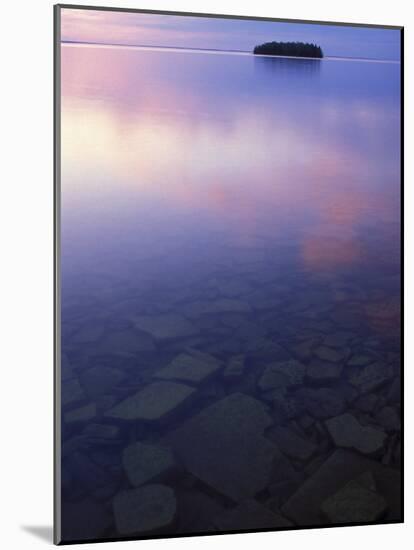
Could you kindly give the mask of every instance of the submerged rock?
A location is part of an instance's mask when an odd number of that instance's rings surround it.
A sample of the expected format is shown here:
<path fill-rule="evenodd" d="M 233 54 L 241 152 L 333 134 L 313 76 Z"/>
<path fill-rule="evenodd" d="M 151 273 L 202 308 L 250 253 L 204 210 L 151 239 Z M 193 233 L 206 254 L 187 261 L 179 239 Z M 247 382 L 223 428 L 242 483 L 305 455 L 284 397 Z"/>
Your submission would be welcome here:
<path fill-rule="evenodd" d="M 315 359 L 307 366 L 306 375 L 309 380 L 313 382 L 324 382 L 334 380 L 338 378 L 341 374 L 344 366 L 340 362 L 334 363 L 317 359 Z"/>
<path fill-rule="evenodd" d="M 243 374 L 245 366 L 245 356 L 240 354 L 232 357 L 228 362 L 224 370 L 223 375 L 226 379 L 231 380 L 235 380 L 240 378 Z"/>
<path fill-rule="evenodd" d="M 287 394 L 286 389 L 282 388 L 283 389 L 277 389 L 272 391 L 267 394 L 263 395 L 263 398 L 271 404 L 273 411 L 273 417 L 277 425 L 298 416 L 302 413 L 303 409 L 302 404 L 297 402 L 292 396 Z"/>
<path fill-rule="evenodd" d="M 311 441 L 300 436 L 290 429 L 285 427 L 280 426 L 272 428 L 269 434 L 269 438 L 271 438 L 282 452 L 292 459 L 306 461 L 310 459 L 317 451 L 317 446 Z"/>
<path fill-rule="evenodd" d="M 160 420 L 183 404 L 196 390 L 186 385 L 173 382 L 161 381 L 152 383 L 136 393 L 117 404 L 105 414 L 106 417 L 122 419 L 123 420 L 134 420 L 155 421 Z"/>
<path fill-rule="evenodd" d="M 249 358 L 251 358 L 257 362 L 262 361 L 263 363 L 267 363 L 277 361 L 279 362 L 291 360 L 291 357 L 288 351 L 280 345 L 273 341 L 269 339 L 265 339 L 257 349 L 253 350 L 249 350 Z"/>
<path fill-rule="evenodd" d="M 319 419 L 323 419 L 335 416 L 341 414 L 344 410 L 346 405 L 345 400 L 341 392 L 336 391 L 332 388 L 301 388 L 294 393 L 294 398 L 297 408 L 308 413 L 315 418 Z"/>
<path fill-rule="evenodd" d="M 313 355 L 313 350 L 317 344 L 319 340 L 309 339 L 311 340 L 306 340 L 302 342 L 291 347 L 293 354 L 300 360 L 308 361 Z"/>
<path fill-rule="evenodd" d="M 164 314 L 160 315 L 146 315 L 136 316 L 133 320 L 136 327 L 152 336 L 157 340 L 164 340 L 188 337 L 199 333 L 199 331 L 196 326 L 181 315 L 171 314 Z"/>
<path fill-rule="evenodd" d="M 325 424 L 335 444 L 339 447 L 352 448 L 364 454 L 374 454 L 383 448 L 386 439 L 386 435 L 384 431 L 368 426 L 362 426 L 354 416 L 349 413 L 345 413 L 325 421 Z"/>
<path fill-rule="evenodd" d="M 122 491 L 115 496 L 113 503 L 113 508 L 116 526 L 118 533 L 122 535 L 143 534 L 148 534 L 162 530 L 168 527 L 173 523 L 176 513 L 176 501 L 173 490 L 166 486 L 159 484 L 151 484 L 143 487 L 132 489 Z"/>
<path fill-rule="evenodd" d="M 174 459 L 171 450 L 167 448 L 159 446 L 137 442 L 125 448 L 122 455 L 122 461 L 124 469 L 130 483 L 134 486 L 140 486 L 169 471 L 174 467 Z"/>
<path fill-rule="evenodd" d="M 236 501 L 249 498 L 265 488 L 269 480 L 274 459 L 280 454 L 275 445 L 263 437 L 264 430 L 271 425 L 272 420 L 261 402 L 244 394 L 235 393 L 211 405 L 187 421 L 175 431 L 166 437 L 166 443 L 172 447 L 189 472 L 224 495 Z"/>
<path fill-rule="evenodd" d="M 364 457 L 357 453 L 342 449 L 338 449 L 319 467 L 313 475 L 306 480 L 281 508 L 282 513 L 299 525 L 321 525 L 323 518 L 320 511 L 323 502 L 341 489 L 348 482 L 369 471 L 375 479 L 377 487 L 376 491 L 386 499 L 389 509 L 385 519 L 396 521 L 401 520 L 401 480 L 400 473 L 392 468 L 386 467 L 375 461 Z"/>
<path fill-rule="evenodd" d="M 174 379 L 195 384 L 199 383 L 214 374 L 217 370 L 221 368 L 222 363 L 212 355 L 195 350 L 191 349 L 178 355 L 165 367 L 154 374 L 156 378 L 169 380 Z"/>
<path fill-rule="evenodd" d="M 352 480 L 337 492 L 322 503 L 321 509 L 323 513 L 331 523 L 337 524 L 344 523 L 370 522 L 377 521 L 384 515 L 387 509 L 387 503 L 383 496 L 365 487 L 357 480 Z"/>
<path fill-rule="evenodd" d="M 319 346 L 314 352 L 315 356 L 324 361 L 327 361 L 335 363 L 345 360 L 349 353 L 348 349 L 332 348 L 325 346 Z"/>
<path fill-rule="evenodd" d="M 286 388 L 297 385 L 300 385 L 303 381 L 306 369 L 305 365 L 296 360 L 292 359 L 287 361 L 281 361 L 270 364 L 265 369 L 258 383 L 259 388 L 263 391 L 269 391 L 275 389 Z"/>
<path fill-rule="evenodd" d="M 350 382 L 363 393 L 366 393 L 374 391 L 392 379 L 394 373 L 391 365 L 378 361 L 373 363 L 372 363 L 358 371 L 353 373 L 349 378 Z"/>

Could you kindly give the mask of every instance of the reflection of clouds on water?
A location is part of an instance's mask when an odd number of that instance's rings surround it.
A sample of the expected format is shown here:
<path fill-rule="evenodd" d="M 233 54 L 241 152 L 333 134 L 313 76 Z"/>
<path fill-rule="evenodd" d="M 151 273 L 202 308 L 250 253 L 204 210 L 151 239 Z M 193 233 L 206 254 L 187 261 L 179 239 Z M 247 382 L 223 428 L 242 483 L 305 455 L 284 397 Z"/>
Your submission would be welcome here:
<path fill-rule="evenodd" d="M 76 204 L 78 213 L 98 193 L 100 201 L 92 207 L 106 211 L 110 219 L 116 219 L 115 205 L 128 205 L 131 223 L 137 215 L 149 222 L 165 215 L 184 231 L 193 226 L 195 211 L 200 216 L 199 223 L 218 225 L 223 234 L 235 241 L 251 239 L 262 230 L 274 235 L 303 235 L 305 264 L 331 268 L 361 261 L 361 245 L 355 246 L 358 253 L 350 253 L 350 244 L 332 256 L 314 236 L 307 244 L 309 228 L 321 228 L 332 236 L 342 234 L 350 242 L 359 239 L 362 228 L 393 219 L 398 205 L 385 190 L 398 171 L 398 141 L 390 147 L 389 142 L 398 132 L 392 94 L 370 87 L 371 101 L 367 95 L 367 85 L 359 81 L 361 64 L 330 62 L 326 64 L 319 60 L 207 55 L 72 46 L 63 48 L 63 115 L 62 124 L 64 193 L 68 204 Z M 396 67 L 375 63 L 374 82 L 387 80 Z M 337 79 L 354 82 L 354 87 L 345 86 L 337 95 Z"/>

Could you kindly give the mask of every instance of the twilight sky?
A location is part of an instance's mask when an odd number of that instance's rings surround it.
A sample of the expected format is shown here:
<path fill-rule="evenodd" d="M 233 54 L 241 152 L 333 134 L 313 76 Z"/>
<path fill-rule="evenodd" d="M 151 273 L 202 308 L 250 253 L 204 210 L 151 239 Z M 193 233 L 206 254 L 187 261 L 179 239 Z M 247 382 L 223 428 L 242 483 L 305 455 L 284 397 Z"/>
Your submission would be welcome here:
<path fill-rule="evenodd" d="M 61 25 L 63 41 L 73 41 L 158 46 L 251 51 L 256 44 L 273 40 L 314 42 L 321 46 L 326 56 L 360 57 L 393 60 L 400 60 L 400 30 L 390 29 L 365 28 L 248 20 L 132 13 L 91 10 L 62 9 Z"/>

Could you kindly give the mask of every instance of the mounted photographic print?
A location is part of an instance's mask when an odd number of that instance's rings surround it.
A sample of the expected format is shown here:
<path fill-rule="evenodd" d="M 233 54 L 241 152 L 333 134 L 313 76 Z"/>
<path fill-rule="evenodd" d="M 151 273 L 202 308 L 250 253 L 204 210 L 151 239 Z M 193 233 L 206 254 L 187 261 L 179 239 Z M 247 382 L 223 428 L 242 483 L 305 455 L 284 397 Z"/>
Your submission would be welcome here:
<path fill-rule="evenodd" d="M 55 538 L 58 544 L 397 522 L 402 522 L 402 268 L 402 28 L 61 5 L 55 7 Z"/>

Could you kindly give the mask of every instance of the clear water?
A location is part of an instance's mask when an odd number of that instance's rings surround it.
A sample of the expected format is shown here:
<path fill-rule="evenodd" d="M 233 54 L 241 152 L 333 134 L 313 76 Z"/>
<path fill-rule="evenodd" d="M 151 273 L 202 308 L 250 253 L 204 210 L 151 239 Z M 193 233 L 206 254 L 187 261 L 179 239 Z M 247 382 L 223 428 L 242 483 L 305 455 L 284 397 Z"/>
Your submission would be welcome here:
<path fill-rule="evenodd" d="M 346 412 L 385 436 L 379 449 L 348 448 L 350 472 L 363 454 L 368 463 L 363 468 L 381 478 L 399 469 L 399 420 L 389 427 L 390 415 L 399 419 L 400 291 L 400 64 L 336 59 L 310 60 L 128 48 L 63 45 L 62 50 L 62 282 L 63 420 L 63 511 L 65 539 L 199 532 L 247 528 L 240 515 L 223 526 L 217 519 L 241 504 L 191 465 L 192 442 L 177 449 L 168 437 L 197 414 L 239 392 L 261 403 L 271 421 L 262 434 L 277 447 L 291 476 L 289 488 L 279 489 L 272 471 L 267 483 L 248 497 L 294 525 L 327 524 L 327 514 L 300 516 L 286 504 L 342 445 L 331 433 L 326 422 Z M 145 532 L 120 528 L 114 509 L 115 496 L 132 486 L 121 460 L 124 449 L 135 441 L 172 446 L 178 468 L 158 482 L 173 489 L 177 508 L 174 522 Z M 205 381 L 180 381 L 195 390 L 191 399 L 158 422 L 127 421 L 107 415 L 117 404 L 154 382 L 154 374 L 188 349 L 206 352 L 221 364 Z M 268 365 L 292 359 L 302 363 L 305 374 L 278 394 L 262 380 Z M 382 493 L 388 508 L 374 520 L 399 518 L 392 495 Z M 91 435 L 96 424 L 115 427 L 116 435 L 110 440 Z M 237 356 L 245 366 L 240 376 L 227 376 L 225 368 Z M 335 404 L 326 413 L 317 408 L 328 392 Z M 332 494 L 342 488 L 333 471 Z M 288 429 L 287 444 L 276 428 Z M 301 444 L 302 439 L 314 446 L 309 454 Z M 85 526 L 79 518 L 86 514 L 91 518 Z M 281 401 L 294 404 L 289 413 Z M 273 523 L 248 528 L 281 526 Z M 164 326 L 161 336 L 153 327 Z"/>

